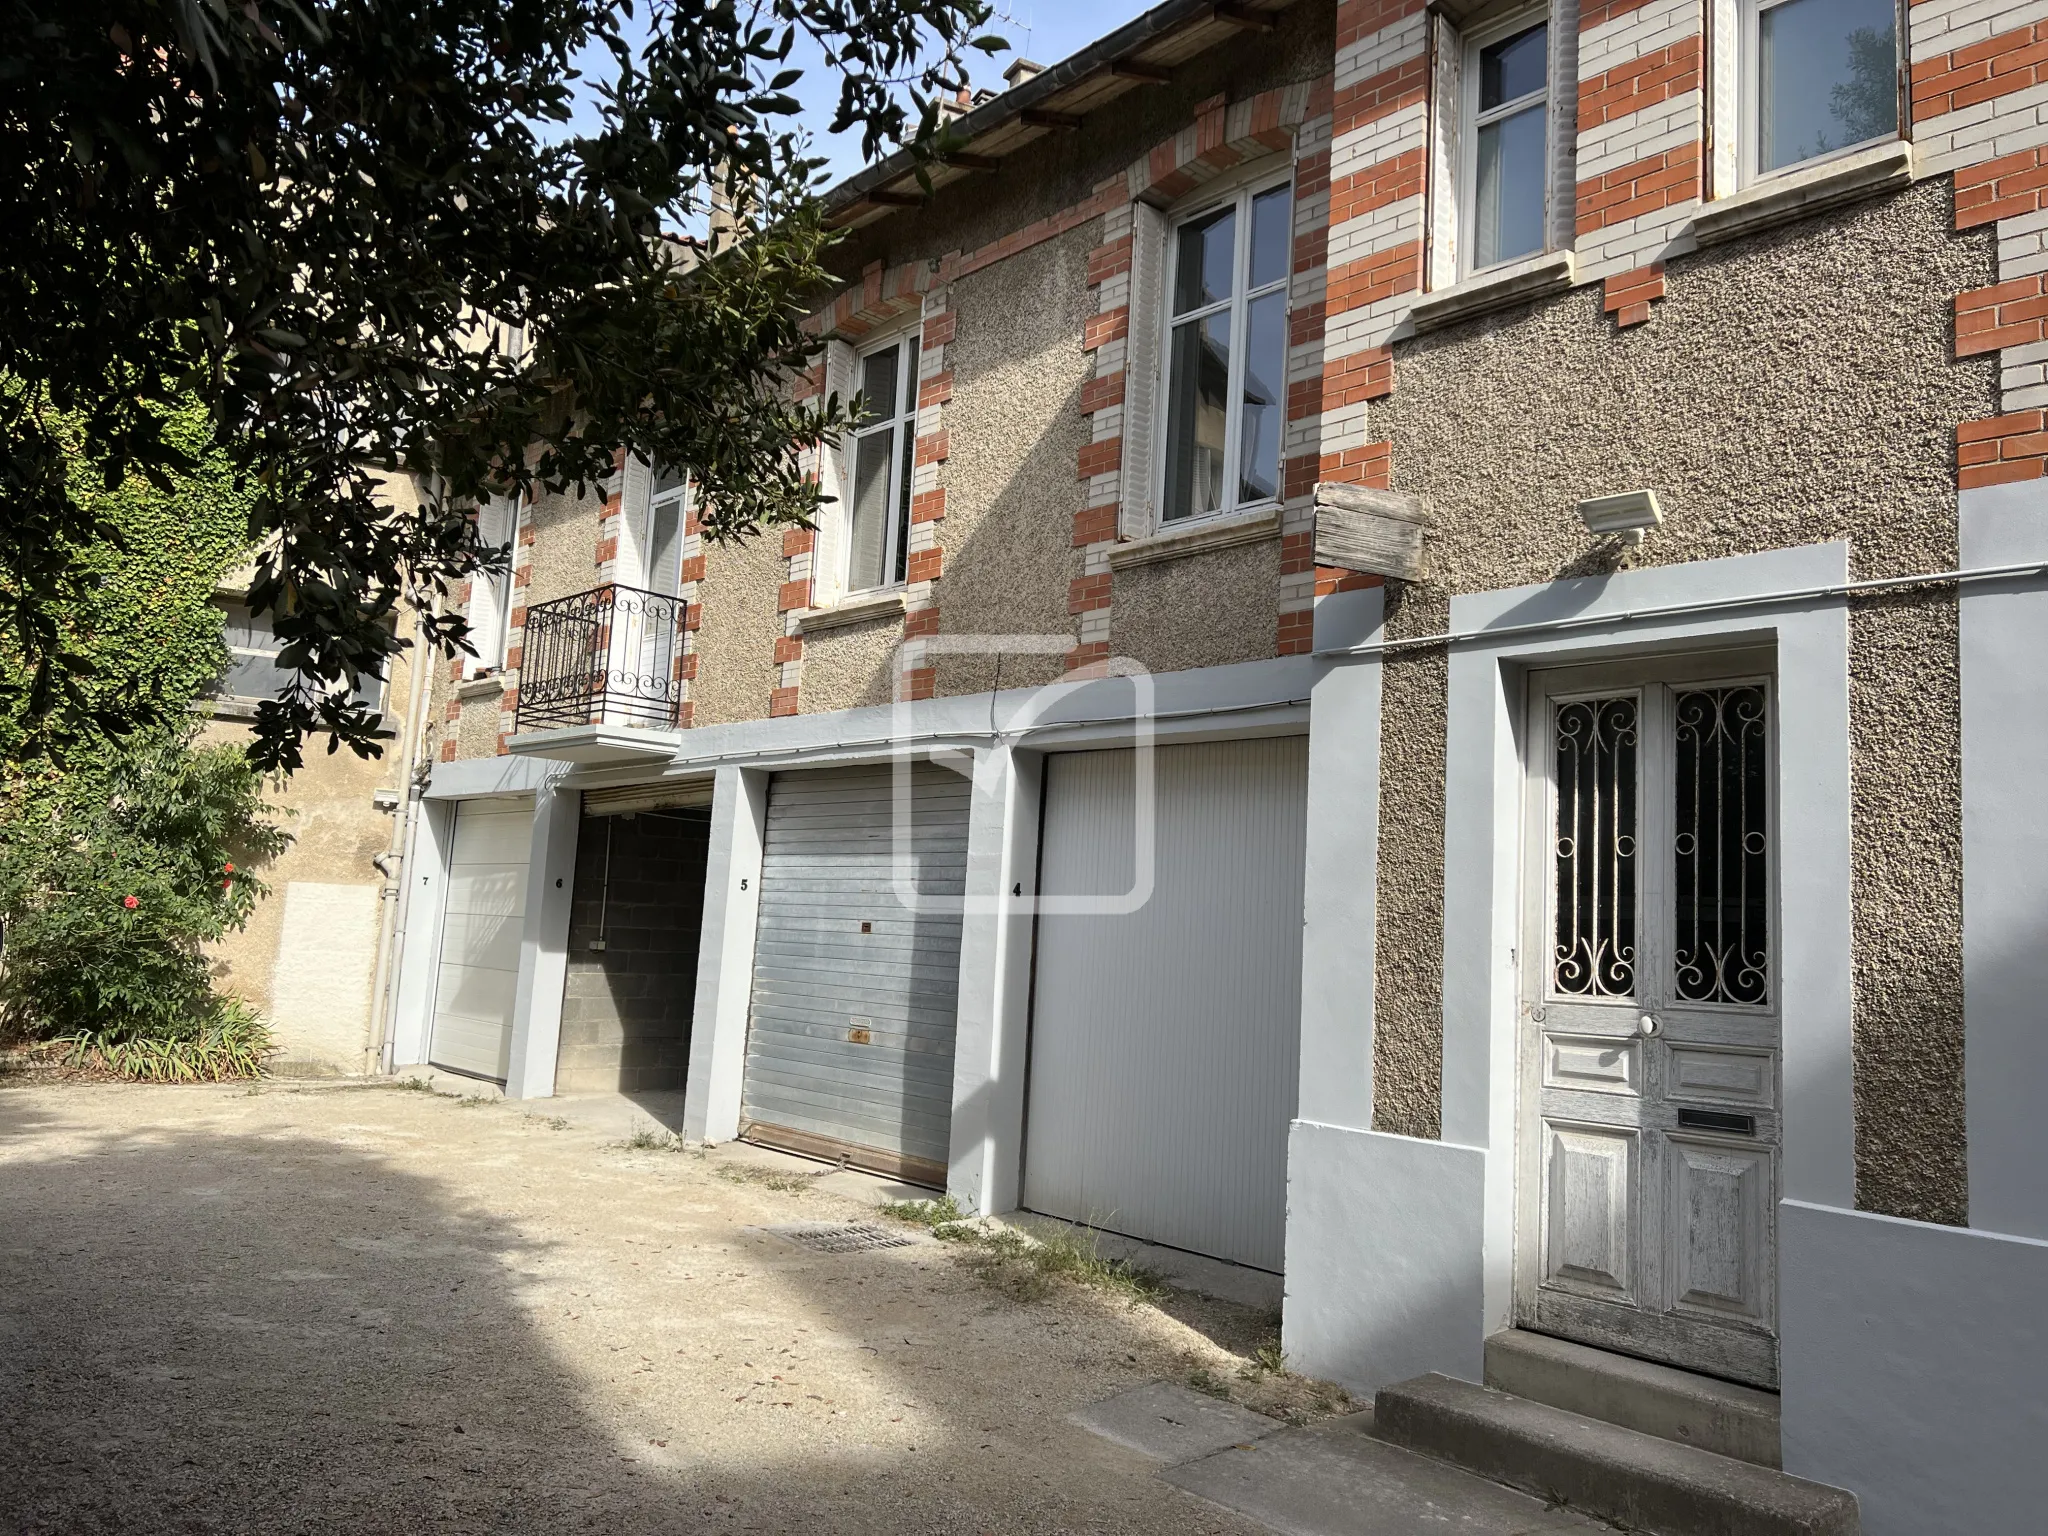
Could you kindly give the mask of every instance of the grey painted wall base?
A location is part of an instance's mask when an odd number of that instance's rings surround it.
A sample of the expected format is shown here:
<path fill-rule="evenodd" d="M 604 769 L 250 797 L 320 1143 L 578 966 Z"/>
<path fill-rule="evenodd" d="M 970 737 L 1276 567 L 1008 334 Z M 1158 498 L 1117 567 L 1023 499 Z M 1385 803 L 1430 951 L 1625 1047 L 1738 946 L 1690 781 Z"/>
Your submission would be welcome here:
<path fill-rule="evenodd" d="M 1360 1395 L 1431 1370 L 1481 1382 L 1485 1333 L 1483 1228 L 1487 1154 L 1479 1149 L 1297 1120 L 1290 1132 L 1283 1348 L 1295 1369 L 1340 1383 Z"/>
<path fill-rule="evenodd" d="M 2048 1085 L 2048 1031 L 2041 1002 L 2048 990 L 2048 772 L 2048 590 L 2037 580 L 1967 585 L 1959 598 L 1962 708 L 1965 1056 L 1970 1222 L 1980 1228 L 2048 1239 L 2048 1116 L 2041 1111 Z M 1961 558 L 1967 568 L 2048 560 L 2048 483 L 2034 481 L 1960 493 Z"/>
<path fill-rule="evenodd" d="M 1975 1230 L 1942 1227 L 1788 1200 L 1780 1208 L 1784 1469 L 1797 1476 L 1851 1489 L 1859 1496 L 1864 1536 L 1958 1536 L 2039 1530 L 2048 1515 L 2048 1347 L 2048 1243 Z"/>

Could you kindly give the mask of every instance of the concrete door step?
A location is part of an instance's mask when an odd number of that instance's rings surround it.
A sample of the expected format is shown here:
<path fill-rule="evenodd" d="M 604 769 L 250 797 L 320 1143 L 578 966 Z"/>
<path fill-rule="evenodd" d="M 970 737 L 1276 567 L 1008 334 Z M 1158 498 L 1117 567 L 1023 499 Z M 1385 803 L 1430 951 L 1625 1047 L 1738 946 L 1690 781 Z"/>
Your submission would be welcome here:
<path fill-rule="evenodd" d="M 1422 1532 L 1461 1536 L 1611 1536 L 1607 1528 L 1578 1513 L 1371 1437 L 1369 1411 L 1299 1429 L 1289 1429 L 1160 1471 L 1162 1480 L 1231 1510 L 1283 1536 L 1415 1536 Z"/>
<path fill-rule="evenodd" d="M 1431 1373 L 1381 1390 L 1375 1400 L 1375 1433 L 1382 1438 L 1595 1517 L 1660 1536 L 1858 1536 L 1857 1502 L 1851 1493 L 1488 1388 Z"/>
<path fill-rule="evenodd" d="M 1782 1467 L 1779 1398 L 1775 1394 L 1533 1332 L 1507 1329 L 1486 1339 L 1484 1355 L 1484 1384 L 1511 1394 L 1622 1427 L 1773 1469 Z"/>

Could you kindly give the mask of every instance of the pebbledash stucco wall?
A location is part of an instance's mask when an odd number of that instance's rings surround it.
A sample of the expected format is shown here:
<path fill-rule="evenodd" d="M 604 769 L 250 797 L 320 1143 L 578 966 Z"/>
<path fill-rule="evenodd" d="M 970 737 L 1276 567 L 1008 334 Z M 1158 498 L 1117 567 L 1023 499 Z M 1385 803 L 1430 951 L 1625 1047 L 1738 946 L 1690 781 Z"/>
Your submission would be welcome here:
<path fill-rule="evenodd" d="M 1081 572 L 1071 522 L 1083 499 L 1077 457 L 1090 432 L 1079 394 L 1093 367 L 1080 342 L 1096 298 L 1087 285 L 1087 254 L 1105 238 L 1102 218 L 951 282 L 956 331 L 946 352 L 955 390 L 944 411 L 951 452 L 938 471 L 947 511 L 935 530 L 944 565 L 935 589 L 941 635 L 1050 635 L 1072 644 L 1079 622 L 1069 610 L 1069 582 Z M 927 206 L 903 210 L 850 234 L 832 258 L 842 281 L 853 284 L 871 261 L 891 267 L 974 250 L 1088 199 L 1102 183 L 1193 121 L 1197 105 L 1221 94 L 1234 102 L 1281 85 L 1323 77 L 1332 67 L 1334 0 L 1297 0 L 1270 34 L 1254 32 L 1176 68 L 1172 84 L 1133 92 L 1089 115 L 1086 133 L 1045 136 L 999 173 L 944 188 Z M 1111 650 L 1160 672 L 1270 657 L 1276 648 L 1278 539 L 1118 573 L 1111 603 Z M 766 717 L 778 683 L 779 596 L 788 572 L 780 534 L 771 530 L 739 546 L 706 545 L 691 723 L 696 726 Z M 889 701 L 904 623 L 897 618 L 804 634 L 797 707 L 809 714 Z M 535 603 L 593 586 L 598 506 L 560 497 L 535 503 L 532 581 L 521 600 Z M 1058 678 L 1061 654 L 990 656 L 940 652 L 935 657 L 937 691 L 947 695 Z M 499 700 L 495 694 L 465 698 L 439 666 L 430 718 L 463 758 L 498 752 Z"/>
<path fill-rule="evenodd" d="M 954 282 L 950 290 L 956 325 L 948 355 L 955 392 L 945 411 L 953 452 L 941 469 L 948 514 L 936 527 L 945 570 L 940 585 L 942 634 L 1073 636 L 1076 622 L 1068 610 L 1069 582 L 1081 572 L 1071 538 L 1072 518 L 1082 496 L 1076 461 L 1089 433 L 1078 402 L 1092 365 L 1080 342 L 1091 300 L 1086 283 L 1088 251 L 1099 242 L 1099 220 Z M 1008 687 L 1055 680 L 1061 673 L 1061 656 L 939 654 L 936 690 L 942 694 L 979 691 L 997 685 Z"/>
<path fill-rule="evenodd" d="M 1954 233 L 1947 179 L 1668 264 L 1669 293 L 1647 325 L 1617 333 L 1591 288 L 1397 345 L 1395 394 L 1372 409 L 1371 436 L 1392 441 L 1393 487 L 1422 495 L 1435 519 L 1426 581 L 1390 591 L 1389 634 L 1423 634 L 1444 627 L 1449 596 L 1595 572 L 1606 558 L 1575 516 L 1581 497 L 1641 487 L 1657 489 L 1667 520 L 1628 563 L 1670 564 L 1846 538 L 1857 578 L 1951 569 L 1956 556 L 1955 425 L 1996 411 L 1994 361 L 1953 359 L 1949 294 L 1994 280 L 1990 232 Z M 1959 702 L 1954 595 L 1940 592 L 1858 602 L 1851 613 L 1853 897 L 1858 1203 L 1866 1209 L 1938 1222 L 1966 1220 L 1962 1055 Z M 1439 1134 L 1445 701 L 1441 654 L 1390 656 L 1386 665 L 1374 1052 L 1376 1128 L 1422 1136 Z"/>
<path fill-rule="evenodd" d="M 704 544 L 705 575 L 699 587 L 703 621 L 697 637 L 698 669 L 692 688 L 692 724 L 698 726 L 765 718 L 776 683 L 775 640 L 784 632 L 777 599 L 784 568 L 780 535 L 771 532 L 742 543 Z"/>

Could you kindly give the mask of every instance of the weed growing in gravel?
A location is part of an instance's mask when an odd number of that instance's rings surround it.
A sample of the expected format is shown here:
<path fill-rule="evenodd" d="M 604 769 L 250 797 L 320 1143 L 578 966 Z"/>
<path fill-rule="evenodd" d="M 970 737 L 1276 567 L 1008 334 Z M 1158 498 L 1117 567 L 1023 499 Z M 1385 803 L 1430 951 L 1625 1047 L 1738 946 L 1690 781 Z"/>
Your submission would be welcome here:
<path fill-rule="evenodd" d="M 1286 1357 L 1277 1339 L 1272 1339 L 1259 1346 L 1253 1353 L 1246 1373 L 1263 1373 L 1273 1375 L 1285 1374 L 1287 1370 Z"/>
<path fill-rule="evenodd" d="M 459 1107 L 474 1107 L 496 1102 L 489 1097 L 481 1094 L 463 1096 L 459 1101 Z"/>
<path fill-rule="evenodd" d="M 628 1137 L 617 1145 L 624 1150 L 680 1152 L 686 1150 L 686 1143 L 681 1136 L 673 1132 L 651 1126 L 642 1126 L 636 1128 Z"/>
<path fill-rule="evenodd" d="M 825 1169 L 817 1174 L 802 1174 L 738 1163 L 721 1163 L 712 1170 L 716 1176 L 734 1184 L 757 1186 L 784 1193 L 797 1193 L 807 1190 L 815 1179 L 837 1170 Z"/>
<path fill-rule="evenodd" d="M 952 1196 L 946 1195 L 935 1199 L 884 1202 L 879 1208 L 881 1214 L 889 1218 L 929 1229 L 964 1220 L 965 1214 Z"/>
<path fill-rule="evenodd" d="M 905 1202 L 908 1206 L 929 1208 L 910 1219 L 929 1226 L 940 1240 L 964 1244 L 968 1249 L 967 1262 L 976 1275 L 1002 1292 L 1021 1300 L 1036 1300 L 1052 1293 L 1061 1282 L 1117 1294 L 1134 1304 L 1155 1300 L 1166 1290 L 1157 1274 L 1128 1260 L 1106 1258 L 1099 1253 L 1094 1235 L 1081 1228 L 1058 1228 L 1037 1238 L 1007 1227 L 984 1227 L 960 1218 L 950 1197 L 937 1201 Z M 948 1207 L 953 1215 L 937 1214 Z"/>
<path fill-rule="evenodd" d="M 400 1091 L 431 1092 L 431 1083 L 427 1078 L 418 1076 L 409 1076 L 392 1085 Z"/>

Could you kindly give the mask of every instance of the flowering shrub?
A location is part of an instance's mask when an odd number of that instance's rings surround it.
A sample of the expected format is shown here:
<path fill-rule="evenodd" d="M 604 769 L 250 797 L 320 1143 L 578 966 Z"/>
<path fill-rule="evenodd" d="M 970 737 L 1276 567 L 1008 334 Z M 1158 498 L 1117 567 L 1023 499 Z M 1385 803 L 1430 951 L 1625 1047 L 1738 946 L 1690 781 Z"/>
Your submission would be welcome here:
<path fill-rule="evenodd" d="M 230 745 L 194 747 L 190 728 L 121 749 L 107 777 L 104 801 L 80 804 L 57 797 L 20 810 L 0 832 L 0 916 L 5 918 L 4 969 L 0 969 L 0 1010 L 16 1031 L 71 1040 L 77 1053 L 113 1066 L 128 1046 L 126 1059 L 138 1064 L 178 1050 L 228 1065 L 227 1075 L 243 1075 L 259 1025 L 242 1004 L 214 995 L 204 946 L 245 925 L 264 884 L 234 867 L 275 856 L 291 839 L 268 818 L 260 781 L 241 752 Z M 160 1064 L 138 1076 L 189 1075 Z"/>

